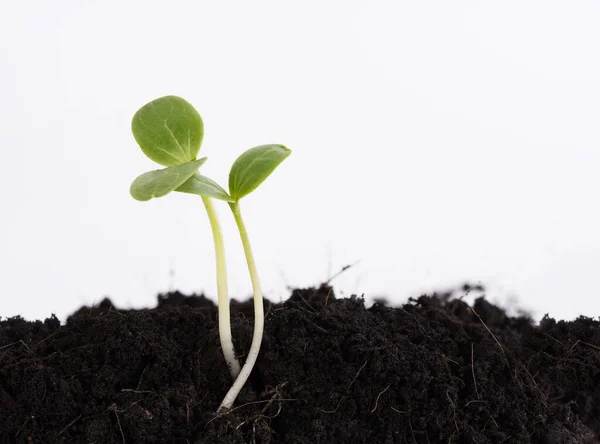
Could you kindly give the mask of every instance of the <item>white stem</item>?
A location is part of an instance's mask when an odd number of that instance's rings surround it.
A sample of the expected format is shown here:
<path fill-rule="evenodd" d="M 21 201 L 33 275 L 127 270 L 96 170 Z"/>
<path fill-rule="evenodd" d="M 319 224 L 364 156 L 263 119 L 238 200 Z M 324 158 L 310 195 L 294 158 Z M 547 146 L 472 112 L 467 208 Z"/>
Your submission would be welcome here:
<path fill-rule="evenodd" d="M 246 360 L 237 378 L 223 400 L 219 408 L 219 412 L 230 410 L 239 393 L 246 382 L 254 366 L 258 356 L 262 340 L 264 328 L 264 315 L 262 291 L 246 229 L 241 214 L 238 203 L 230 203 L 241 238 L 250 275 L 252 283 L 255 315 L 254 320 L 254 331 L 250 349 Z"/>
<path fill-rule="evenodd" d="M 231 326 L 230 321 L 230 305 L 228 293 L 225 253 L 224 245 L 220 225 L 210 197 L 201 196 L 207 212 L 211 226 L 214 242 L 216 262 L 217 285 L 218 301 L 218 324 L 220 341 L 224 357 L 233 380 L 235 380 L 240 371 L 240 364 L 236 357 L 232 340 Z"/>

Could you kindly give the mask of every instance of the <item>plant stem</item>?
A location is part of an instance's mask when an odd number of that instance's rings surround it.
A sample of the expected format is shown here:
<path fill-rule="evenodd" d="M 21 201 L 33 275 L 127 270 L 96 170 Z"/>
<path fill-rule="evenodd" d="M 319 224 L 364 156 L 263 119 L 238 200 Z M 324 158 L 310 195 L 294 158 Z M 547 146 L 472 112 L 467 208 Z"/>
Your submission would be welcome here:
<path fill-rule="evenodd" d="M 241 238 L 250 275 L 253 289 L 254 309 L 255 312 L 253 336 L 248 356 L 237 378 L 223 400 L 219 408 L 219 412 L 226 411 L 231 408 L 240 391 L 246 382 L 253 368 L 258 356 L 262 340 L 264 327 L 264 320 L 263 299 L 261 287 L 255 264 L 253 255 L 245 225 L 243 221 L 238 203 L 229 203 L 233 213 Z"/>
<path fill-rule="evenodd" d="M 226 265 L 224 244 L 220 226 L 212 201 L 209 197 L 201 196 L 208 215 L 213 235 L 216 261 L 217 288 L 218 298 L 218 321 L 220 341 L 224 357 L 233 380 L 235 380 L 240 371 L 240 365 L 236 357 L 232 340 L 231 326 L 230 321 L 230 304 L 228 292 Z"/>

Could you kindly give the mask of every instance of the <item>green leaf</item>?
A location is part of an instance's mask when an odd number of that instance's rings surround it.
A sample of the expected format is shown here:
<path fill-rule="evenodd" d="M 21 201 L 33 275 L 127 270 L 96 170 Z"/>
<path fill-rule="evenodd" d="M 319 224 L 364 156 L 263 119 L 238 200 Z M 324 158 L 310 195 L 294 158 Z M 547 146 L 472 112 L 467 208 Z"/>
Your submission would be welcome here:
<path fill-rule="evenodd" d="M 204 131 L 203 122 L 200 115 L 192 105 L 180 97 L 174 96 L 165 96 L 152 101 L 145 105 L 137 111 L 132 120 L 132 131 L 135 139 L 147 157 L 159 164 L 166 166 L 173 166 L 182 164 L 196 159 L 203 139 Z"/>
<path fill-rule="evenodd" d="M 175 191 L 186 193 L 202 195 L 221 200 L 229 202 L 234 202 L 234 200 L 220 185 L 211 179 L 198 173 L 196 173 L 180 186 Z"/>
<path fill-rule="evenodd" d="M 237 158 L 233 164 L 229 176 L 229 188 L 231 196 L 235 201 L 239 201 L 243 197 L 255 190 L 292 151 L 283 145 L 270 144 L 272 145 L 264 145 L 249 149 Z"/>
<path fill-rule="evenodd" d="M 161 197 L 176 189 L 192 176 L 207 159 L 205 157 L 200 159 L 180 165 L 169 167 L 159 170 L 150 171 L 139 176 L 132 182 L 130 189 L 130 193 L 134 199 L 141 201 L 146 201 L 157 197 Z"/>

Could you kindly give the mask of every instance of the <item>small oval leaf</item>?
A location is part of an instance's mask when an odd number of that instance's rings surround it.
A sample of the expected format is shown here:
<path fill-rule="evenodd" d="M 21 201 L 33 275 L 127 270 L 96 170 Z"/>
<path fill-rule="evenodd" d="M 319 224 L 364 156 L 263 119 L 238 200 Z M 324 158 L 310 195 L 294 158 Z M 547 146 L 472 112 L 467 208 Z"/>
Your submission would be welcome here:
<path fill-rule="evenodd" d="M 196 173 L 180 186 L 175 191 L 206 196 L 217 199 L 229 202 L 234 202 L 234 199 L 217 183 L 211 179 L 198 173 Z"/>
<path fill-rule="evenodd" d="M 229 183 L 230 195 L 235 201 L 239 201 L 243 197 L 250 193 L 258 187 L 275 169 L 282 161 L 290 155 L 291 150 L 283 145 L 270 144 L 251 148 L 238 157 L 232 166 L 229 176 Z"/>
<path fill-rule="evenodd" d="M 200 159 L 181 165 L 169 167 L 159 170 L 150 171 L 139 176 L 132 182 L 130 189 L 130 193 L 133 198 L 140 201 L 146 201 L 157 197 L 161 197 L 176 189 L 197 172 L 198 168 L 208 159 L 205 157 Z"/>
<path fill-rule="evenodd" d="M 159 164 L 166 166 L 173 166 L 182 164 L 196 159 L 203 139 L 204 131 L 203 122 L 200 115 L 192 105 L 180 97 L 174 96 L 165 96 L 149 102 L 137 111 L 132 120 L 132 131 L 135 139 L 147 157 Z"/>

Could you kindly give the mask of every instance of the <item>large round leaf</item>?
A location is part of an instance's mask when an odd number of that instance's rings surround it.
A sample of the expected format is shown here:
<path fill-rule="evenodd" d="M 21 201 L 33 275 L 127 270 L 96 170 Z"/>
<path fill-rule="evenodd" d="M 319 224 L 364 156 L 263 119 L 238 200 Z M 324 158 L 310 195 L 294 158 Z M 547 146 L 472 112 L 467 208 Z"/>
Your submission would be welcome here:
<path fill-rule="evenodd" d="M 147 157 L 159 164 L 166 166 L 173 166 L 182 164 L 196 159 L 202 142 L 204 133 L 203 122 L 200 115 L 192 105 L 180 97 L 174 96 L 165 96 L 152 101 L 145 105 L 137 111 L 132 120 L 132 131 L 135 139 Z"/>
<path fill-rule="evenodd" d="M 140 201 L 146 201 L 157 197 L 161 197 L 176 189 L 189 179 L 208 158 L 205 157 L 200 159 L 181 165 L 169 167 L 159 170 L 150 171 L 139 176 L 132 182 L 130 189 L 130 193 L 133 198 Z"/>
<path fill-rule="evenodd" d="M 235 201 L 239 201 L 243 197 L 250 193 L 258 187 L 292 151 L 283 145 L 270 144 L 256 147 L 248 150 L 238 157 L 232 166 L 229 176 L 229 183 L 230 195 Z"/>

